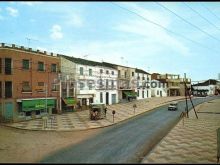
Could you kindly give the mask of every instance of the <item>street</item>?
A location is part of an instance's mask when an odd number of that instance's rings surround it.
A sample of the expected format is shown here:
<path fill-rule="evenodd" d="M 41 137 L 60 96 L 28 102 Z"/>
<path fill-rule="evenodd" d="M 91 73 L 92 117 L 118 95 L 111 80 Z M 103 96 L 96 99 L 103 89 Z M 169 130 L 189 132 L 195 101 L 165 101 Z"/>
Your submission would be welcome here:
<path fill-rule="evenodd" d="M 46 163 L 112 163 L 136 163 L 141 162 L 142 158 L 168 133 L 179 120 L 180 113 L 185 111 L 185 101 L 178 102 L 178 111 L 167 111 L 168 104 L 158 108 L 157 108 L 152 111 L 144 113 L 144 114 L 107 128 L 104 128 L 100 133 L 95 136 L 85 140 L 78 144 L 69 147 L 59 151 L 43 159 L 41 162 Z M 217 95 L 213 97 L 199 98 L 193 99 L 194 107 L 200 103 L 218 98 Z M 192 107 L 190 101 L 188 101 L 189 109 Z"/>

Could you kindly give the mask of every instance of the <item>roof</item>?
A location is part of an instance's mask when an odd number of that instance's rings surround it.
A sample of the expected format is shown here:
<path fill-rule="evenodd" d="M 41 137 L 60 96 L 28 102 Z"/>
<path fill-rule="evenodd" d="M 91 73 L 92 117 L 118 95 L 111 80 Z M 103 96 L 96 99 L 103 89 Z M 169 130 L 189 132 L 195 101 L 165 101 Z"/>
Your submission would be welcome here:
<path fill-rule="evenodd" d="M 60 56 L 75 63 L 84 65 L 95 66 L 102 66 L 109 67 L 114 69 L 116 68 L 112 65 L 106 64 L 108 63 L 93 61 L 80 58 L 72 57 L 64 55 L 58 55 Z"/>
<path fill-rule="evenodd" d="M 201 83 L 194 84 L 191 86 L 206 86 L 211 85 L 215 85 L 220 81 L 218 81 L 214 79 L 210 79 L 208 80 L 207 80 Z"/>
<path fill-rule="evenodd" d="M 135 72 L 140 73 L 149 74 L 151 74 L 141 69 L 136 68 L 135 71 Z"/>

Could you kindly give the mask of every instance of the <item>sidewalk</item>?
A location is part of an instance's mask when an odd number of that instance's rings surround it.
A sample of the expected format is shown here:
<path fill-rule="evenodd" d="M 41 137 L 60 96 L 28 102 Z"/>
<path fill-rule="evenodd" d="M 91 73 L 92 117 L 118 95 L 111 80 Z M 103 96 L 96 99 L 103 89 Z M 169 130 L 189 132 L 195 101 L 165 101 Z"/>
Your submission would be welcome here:
<path fill-rule="evenodd" d="M 197 119 L 193 110 L 189 111 L 189 118 L 184 118 L 184 126 L 182 119 L 157 145 L 142 161 L 142 163 L 182 163 L 180 164 L 187 163 L 217 163 L 217 134 L 216 130 L 220 127 L 220 108 L 219 110 L 220 103 L 220 99 L 214 100 L 198 105 L 196 108 L 198 119 Z"/>
<path fill-rule="evenodd" d="M 133 101 L 128 103 L 123 103 L 107 106 L 107 112 L 106 117 L 105 119 L 97 120 L 90 120 L 89 117 L 89 110 L 85 110 L 77 112 L 72 112 L 66 113 L 59 115 L 52 115 L 54 116 L 54 120 L 50 120 L 50 118 L 47 122 L 47 127 L 45 128 L 43 124 L 43 120 L 42 119 L 38 119 L 26 121 L 24 121 L 16 123 L 6 123 L 2 125 L 4 125 L 21 129 L 34 130 L 44 130 L 63 131 L 84 130 L 88 129 L 97 128 L 108 126 L 115 124 L 140 114 L 153 109 L 159 106 L 166 104 L 174 100 L 178 100 L 185 99 L 185 97 L 183 96 L 179 96 L 175 97 L 171 97 L 151 98 L 140 100 Z M 115 110 L 116 112 L 114 116 L 114 122 L 113 124 L 113 119 L 112 110 Z M 134 104 L 138 105 L 137 106 L 137 107 L 134 114 L 133 105 Z"/>

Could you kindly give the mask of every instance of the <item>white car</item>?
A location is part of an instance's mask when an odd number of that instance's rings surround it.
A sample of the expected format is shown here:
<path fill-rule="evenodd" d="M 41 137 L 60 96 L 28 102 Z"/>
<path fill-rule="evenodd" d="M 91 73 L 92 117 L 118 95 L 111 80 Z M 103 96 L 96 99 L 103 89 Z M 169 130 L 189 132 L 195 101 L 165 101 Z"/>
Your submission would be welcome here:
<path fill-rule="evenodd" d="M 168 106 L 168 110 L 175 110 L 173 111 L 178 110 L 178 103 L 177 102 L 173 102 L 169 104 L 171 105 Z"/>

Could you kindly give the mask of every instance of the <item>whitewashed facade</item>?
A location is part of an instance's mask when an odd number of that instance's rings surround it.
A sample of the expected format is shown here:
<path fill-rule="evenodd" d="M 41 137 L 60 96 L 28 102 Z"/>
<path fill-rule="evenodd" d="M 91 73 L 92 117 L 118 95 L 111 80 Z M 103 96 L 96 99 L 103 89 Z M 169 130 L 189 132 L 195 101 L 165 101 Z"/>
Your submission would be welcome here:
<path fill-rule="evenodd" d="M 138 69 L 136 69 L 135 72 L 135 79 L 137 84 L 135 90 L 135 91 L 137 94 L 137 100 L 142 99 L 150 98 L 151 96 L 151 88 L 150 81 L 151 83 L 151 78 L 150 74 L 142 70 Z"/>
<path fill-rule="evenodd" d="M 167 87 L 166 83 L 163 83 L 157 80 L 151 80 L 151 97 L 167 97 Z"/>
<path fill-rule="evenodd" d="M 106 67 L 103 63 L 87 60 L 71 57 L 65 57 L 66 58 L 62 57 L 63 61 L 61 64 L 63 68 L 68 68 L 69 72 L 71 72 L 73 76 L 74 74 L 75 86 L 75 94 L 80 104 L 80 106 L 87 106 L 91 103 L 103 103 L 111 105 L 112 104 L 118 103 L 118 99 L 117 84 L 118 71 L 115 69 L 110 67 Z"/>

